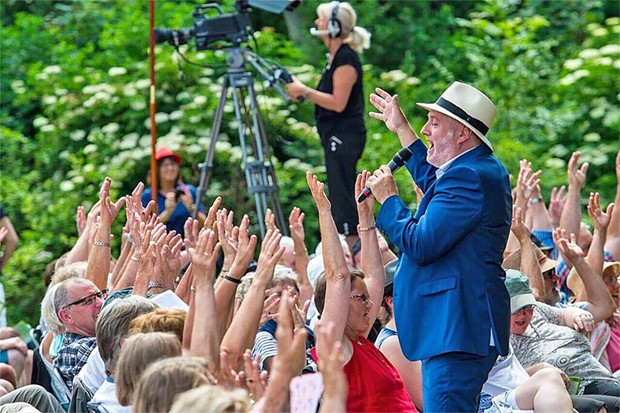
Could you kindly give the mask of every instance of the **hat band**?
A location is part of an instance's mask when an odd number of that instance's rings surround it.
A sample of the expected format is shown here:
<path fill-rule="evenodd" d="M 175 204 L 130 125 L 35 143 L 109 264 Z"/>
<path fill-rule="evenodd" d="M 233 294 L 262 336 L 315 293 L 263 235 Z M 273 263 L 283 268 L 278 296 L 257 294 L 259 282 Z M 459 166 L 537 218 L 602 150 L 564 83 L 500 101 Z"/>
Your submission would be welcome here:
<path fill-rule="evenodd" d="M 466 122 L 470 124 L 485 136 L 489 129 L 483 122 L 476 118 L 469 116 L 467 113 L 457 106 L 441 97 L 434 103 L 442 107 Z"/>

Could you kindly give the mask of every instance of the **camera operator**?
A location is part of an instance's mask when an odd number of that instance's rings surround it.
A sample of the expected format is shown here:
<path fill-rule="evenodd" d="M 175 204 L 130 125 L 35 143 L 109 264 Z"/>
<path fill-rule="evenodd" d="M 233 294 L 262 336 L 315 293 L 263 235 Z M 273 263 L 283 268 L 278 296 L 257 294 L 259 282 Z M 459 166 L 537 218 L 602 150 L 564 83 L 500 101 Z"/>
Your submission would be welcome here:
<path fill-rule="evenodd" d="M 356 165 L 362 154 L 366 140 L 366 131 L 364 123 L 364 99 L 362 76 L 362 67 L 357 53 L 370 46 L 370 33 L 365 29 L 355 26 L 357 15 L 348 2 L 334 2 L 320 4 L 317 8 L 317 18 L 314 22 L 316 26 L 310 30 L 311 34 L 321 38 L 328 50 L 326 65 L 321 79 L 316 89 L 309 88 L 294 77 L 292 82 L 286 85 L 287 92 L 294 100 L 302 97 L 315 104 L 315 119 L 325 155 L 329 196 L 332 206 L 332 213 L 339 232 L 347 237 L 347 241 L 351 247 L 357 239 L 357 226 L 358 222 L 354 190 L 357 173 Z"/>
<path fill-rule="evenodd" d="M 157 162 L 158 174 L 158 190 L 157 203 L 159 214 L 159 218 L 166 226 L 168 231 L 174 230 L 184 238 L 184 225 L 186 220 L 193 215 L 197 195 L 197 191 L 194 186 L 184 184 L 180 177 L 180 168 L 182 160 L 181 156 L 165 146 L 160 146 L 155 153 L 155 158 Z M 142 203 L 145 207 L 152 198 L 152 186 L 144 190 L 142 197 Z M 206 218 L 204 205 L 200 204 L 197 217 L 201 226 Z"/>

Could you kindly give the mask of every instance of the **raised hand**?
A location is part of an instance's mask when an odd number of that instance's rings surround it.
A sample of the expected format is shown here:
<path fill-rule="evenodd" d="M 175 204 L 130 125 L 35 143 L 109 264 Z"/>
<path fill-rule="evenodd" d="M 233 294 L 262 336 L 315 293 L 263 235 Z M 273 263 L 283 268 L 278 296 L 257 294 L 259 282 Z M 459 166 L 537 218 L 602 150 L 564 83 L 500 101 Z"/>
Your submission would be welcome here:
<path fill-rule="evenodd" d="M 201 231 L 195 248 L 188 249 L 192 264 L 193 270 L 194 287 L 198 288 L 207 284 L 213 284 L 215 279 L 215 268 L 220 249 L 220 245 L 217 241 L 217 236 L 214 231 L 208 229 Z"/>
<path fill-rule="evenodd" d="M 379 112 L 370 112 L 369 116 L 384 122 L 387 128 L 392 132 L 399 133 L 404 128 L 411 128 L 398 102 L 398 95 L 391 95 L 385 91 L 376 87 L 375 92 L 370 95 L 370 102 Z"/>
<path fill-rule="evenodd" d="M 325 193 L 325 185 L 314 175 L 313 175 L 309 170 L 306 174 L 306 179 L 312 195 L 316 205 L 319 212 L 329 212 L 331 209 L 331 204 Z"/>
<path fill-rule="evenodd" d="M 581 189 L 585 183 L 587 172 L 589 166 L 589 162 L 584 162 L 580 168 L 578 168 L 578 163 L 580 155 L 580 152 L 576 151 L 577 152 L 573 152 L 569 161 L 567 170 L 569 181 L 569 185 L 573 186 L 577 189 Z"/>
<path fill-rule="evenodd" d="M 571 261 L 579 257 L 584 257 L 583 251 L 576 242 L 576 238 L 575 234 L 570 234 L 570 240 L 567 233 L 563 228 L 558 228 L 552 232 L 554 243 L 557 245 L 564 257 Z"/>
<path fill-rule="evenodd" d="M 86 227 L 87 223 L 86 217 L 85 210 L 83 206 L 79 206 L 77 207 L 76 216 L 76 224 L 78 235 L 79 236 L 83 233 Z"/>
<path fill-rule="evenodd" d="M 553 226 L 559 225 L 561 215 L 563 210 L 566 203 L 565 186 L 563 185 L 558 189 L 557 187 L 553 187 L 551 192 L 548 210 L 549 217 Z"/>
<path fill-rule="evenodd" d="M 199 229 L 198 227 L 199 225 L 198 221 L 190 217 L 185 220 L 184 226 L 184 232 L 185 236 L 184 243 L 187 248 L 194 248 L 196 244 L 198 237 Z"/>
<path fill-rule="evenodd" d="M 276 265 L 279 261 L 284 251 L 284 247 L 280 246 L 280 241 L 282 237 L 281 233 L 277 230 L 268 230 L 264 238 L 261 246 L 261 250 L 259 255 L 255 277 L 255 281 L 262 277 L 271 278 Z"/>
<path fill-rule="evenodd" d="M 523 212 L 521 208 L 514 205 L 513 206 L 512 220 L 511 231 L 519 241 L 520 244 L 522 245 L 530 239 L 530 230 L 525 223 L 524 220 Z"/>
<path fill-rule="evenodd" d="M 303 224 L 305 216 L 305 212 L 304 214 L 299 207 L 294 207 L 291 211 L 289 217 L 289 226 L 291 237 L 295 243 L 305 243 L 305 232 Z"/>
<path fill-rule="evenodd" d="M 277 228 L 275 221 L 275 216 L 272 211 L 268 208 L 266 211 L 265 218 L 265 226 L 267 230 L 271 229 L 272 230 L 278 229 Z"/>
<path fill-rule="evenodd" d="M 227 213 L 227 209 L 222 209 L 217 212 L 216 221 L 218 238 L 224 255 L 224 260 L 222 268 L 224 271 L 228 271 L 231 267 L 237 252 L 239 237 L 239 228 L 233 225 L 234 214 L 233 210 Z"/>
<path fill-rule="evenodd" d="M 208 211 L 207 216 L 204 222 L 203 227 L 204 228 L 212 228 L 216 221 L 216 215 L 221 205 L 222 200 L 221 196 L 217 196 L 214 200 L 211 206 Z"/>
<path fill-rule="evenodd" d="M 599 193 L 591 193 L 589 199 L 589 203 L 587 207 L 588 213 L 592 220 L 595 230 L 601 232 L 605 232 L 610 222 L 614 207 L 613 203 L 609 204 L 606 212 L 603 212 L 600 203 L 600 197 Z"/>

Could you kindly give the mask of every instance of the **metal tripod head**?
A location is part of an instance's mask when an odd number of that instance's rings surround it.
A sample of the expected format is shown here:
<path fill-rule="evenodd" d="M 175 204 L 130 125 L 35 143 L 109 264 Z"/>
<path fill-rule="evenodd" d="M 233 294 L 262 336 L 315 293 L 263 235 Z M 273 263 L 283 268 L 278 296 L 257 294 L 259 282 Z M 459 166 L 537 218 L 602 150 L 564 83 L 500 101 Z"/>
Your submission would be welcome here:
<path fill-rule="evenodd" d="M 204 162 L 199 164 L 201 172 L 200 182 L 197 192 L 196 206 L 200 205 L 202 197 L 206 191 L 213 172 L 213 164 L 216 142 L 220 131 L 224 110 L 229 88 L 232 88 L 233 105 L 235 113 L 238 134 L 247 186 L 248 194 L 254 197 L 261 236 L 265 236 L 265 215 L 268 208 L 274 213 L 277 225 L 283 234 L 287 234 L 287 226 L 278 197 L 279 189 L 273 165 L 271 161 L 271 151 L 267 140 L 254 89 L 254 78 L 251 73 L 245 70 L 245 62 L 249 62 L 266 81 L 270 83 L 282 96 L 287 96 L 277 82 L 282 82 L 284 72 L 276 72 L 277 68 L 269 64 L 262 58 L 246 49 L 239 47 L 227 48 L 227 72 L 223 77 L 223 86 L 213 122 L 210 143 Z M 199 208 L 194 208 L 194 218 Z M 248 101 L 246 106 L 246 95 Z"/>

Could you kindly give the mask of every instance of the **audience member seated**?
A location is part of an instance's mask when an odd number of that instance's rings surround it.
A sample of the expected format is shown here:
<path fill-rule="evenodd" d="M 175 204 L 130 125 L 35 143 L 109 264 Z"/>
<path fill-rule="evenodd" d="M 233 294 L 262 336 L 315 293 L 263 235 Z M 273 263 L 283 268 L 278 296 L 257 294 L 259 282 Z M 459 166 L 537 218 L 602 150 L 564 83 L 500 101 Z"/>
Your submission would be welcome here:
<path fill-rule="evenodd" d="M 136 385 L 132 400 L 132 404 L 135 412 L 152 413 L 166 412 L 170 410 L 176 395 L 203 385 L 213 385 L 217 384 L 207 377 L 207 367 L 204 359 L 196 357 L 174 357 L 159 360 L 151 364 L 141 375 Z"/>
<path fill-rule="evenodd" d="M 517 270 L 507 270 L 506 286 L 511 298 L 511 345 L 518 360 L 526 368 L 538 363 L 546 362 L 560 369 L 570 377 L 578 377 L 583 380 L 580 394 L 599 394 L 620 397 L 620 384 L 592 355 L 588 338 L 580 331 L 590 331 L 594 326 L 594 318 L 591 313 L 577 308 L 557 308 L 536 301 L 529 286 L 528 278 Z"/>
<path fill-rule="evenodd" d="M 175 335 L 171 333 L 157 332 L 151 333 L 139 333 L 129 337 L 124 344 L 119 357 L 114 374 L 116 386 L 116 392 L 117 398 L 122 406 L 131 406 L 134 398 L 134 392 L 138 382 L 142 374 L 149 365 L 164 358 L 177 357 L 181 355 L 181 343 Z"/>
<path fill-rule="evenodd" d="M 337 341 L 342 341 L 344 370 L 347 377 L 349 392 L 347 400 L 347 411 L 417 411 L 398 372 L 385 356 L 366 338 L 378 313 L 383 294 L 385 275 L 377 238 L 374 229 L 373 200 L 371 197 L 358 205 L 359 226 L 369 230 L 359 232 L 362 243 L 362 271 L 350 269 L 340 246 L 341 241 L 331 214 L 331 205 L 324 191 L 324 184 L 307 172 L 307 181 L 318 210 L 325 271 L 318 279 L 315 288 L 315 300 L 317 309 L 321 315 L 321 322 L 334 323 L 334 334 L 325 341 L 317 341 L 317 353 L 322 353 L 322 346 L 331 350 Z M 356 194 L 361 193 L 370 174 L 366 171 L 357 177 L 356 186 Z"/>

